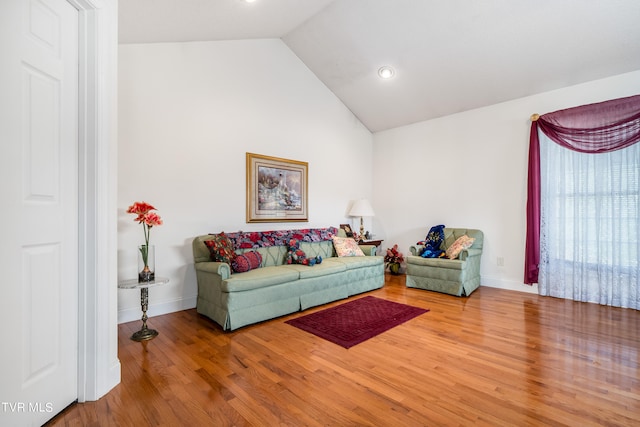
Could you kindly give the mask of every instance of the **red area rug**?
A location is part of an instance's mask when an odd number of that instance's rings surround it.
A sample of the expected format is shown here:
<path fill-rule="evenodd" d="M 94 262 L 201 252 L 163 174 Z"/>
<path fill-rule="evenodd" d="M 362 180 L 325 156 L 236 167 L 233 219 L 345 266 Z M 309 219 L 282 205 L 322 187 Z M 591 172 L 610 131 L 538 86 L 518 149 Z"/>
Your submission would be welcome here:
<path fill-rule="evenodd" d="M 371 296 L 367 296 L 334 307 L 286 321 L 287 323 L 346 348 L 351 347 L 403 323 L 429 310 L 389 301 Z"/>

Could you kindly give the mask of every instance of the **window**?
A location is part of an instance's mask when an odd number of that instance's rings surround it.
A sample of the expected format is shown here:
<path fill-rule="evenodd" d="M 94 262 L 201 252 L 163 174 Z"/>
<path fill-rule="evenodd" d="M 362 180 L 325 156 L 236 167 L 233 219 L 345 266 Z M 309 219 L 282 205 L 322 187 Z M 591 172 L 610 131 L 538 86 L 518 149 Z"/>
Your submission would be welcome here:
<path fill-rule="evenodd" d="M 639 308 L 640 284 L 638 275 L 640 252 L 640 143 L 615 151 L 596 154 L 573 151 L 559 145 L 540 132 L 540 177 L 541 187 L 540 276 L 540 294 L 617 306 Z"/>

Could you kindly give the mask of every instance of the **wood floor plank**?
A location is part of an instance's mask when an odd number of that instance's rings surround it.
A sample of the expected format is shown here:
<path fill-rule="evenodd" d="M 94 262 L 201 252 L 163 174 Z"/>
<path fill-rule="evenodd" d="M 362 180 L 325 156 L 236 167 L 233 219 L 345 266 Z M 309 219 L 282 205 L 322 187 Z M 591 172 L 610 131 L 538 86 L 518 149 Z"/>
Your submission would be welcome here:
<path fill-rule="evenodd" d="M 387 276 L 384 288 L 349 299 L 370 295 L 431 310 L 347 350 L 283 322 L 303 314 L 297 313 L 225 333 L 215 323 L 191 310 L 154 317 L 147 321 L 161 335 L 143 344 L 128 339 L 140 326 L 140 321 L 119 325 L 119 356 L 122 367 L 122 382 L 99 401 L 73 405 L 49 423 L 53 426 L 137 426 L 141 425 L 232 426 L 450 426 L 549 426 L 631 426 L 640 424 L 640 312 L 483 287 L 467 299 L 405 287 L 404 276 Z M 347 302 L 342 300 L 307 310 L 305 314 Z"/>

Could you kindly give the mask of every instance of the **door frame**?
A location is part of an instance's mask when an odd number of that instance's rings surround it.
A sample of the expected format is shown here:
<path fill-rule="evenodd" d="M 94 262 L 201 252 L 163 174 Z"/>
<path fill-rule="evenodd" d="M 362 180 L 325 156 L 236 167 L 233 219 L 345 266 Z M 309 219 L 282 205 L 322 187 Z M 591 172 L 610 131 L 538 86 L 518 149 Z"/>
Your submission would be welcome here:
<path fill-rule="evenodd" d="M 66 0 L 79 11 L 79 69 L 78 134 L 79 248 L 78 339 L 78 398 L 80 402 L 98 400 L 120 382 L 121 368 L 117 353 L 117 78 L 117 0 Z"/>

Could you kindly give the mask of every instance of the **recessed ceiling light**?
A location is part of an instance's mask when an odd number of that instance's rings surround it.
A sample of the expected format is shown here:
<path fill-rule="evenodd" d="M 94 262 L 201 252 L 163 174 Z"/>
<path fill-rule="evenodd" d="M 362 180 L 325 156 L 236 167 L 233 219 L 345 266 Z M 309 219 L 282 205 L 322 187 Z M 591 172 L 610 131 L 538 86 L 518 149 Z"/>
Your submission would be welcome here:
<path fill-rule="evenodd" d="M 378 70 L 378 74 L 380 78 L 385 79 L 391 79 L 395 74 L 395 70 L 390 66 L 383 66 Z"/>

